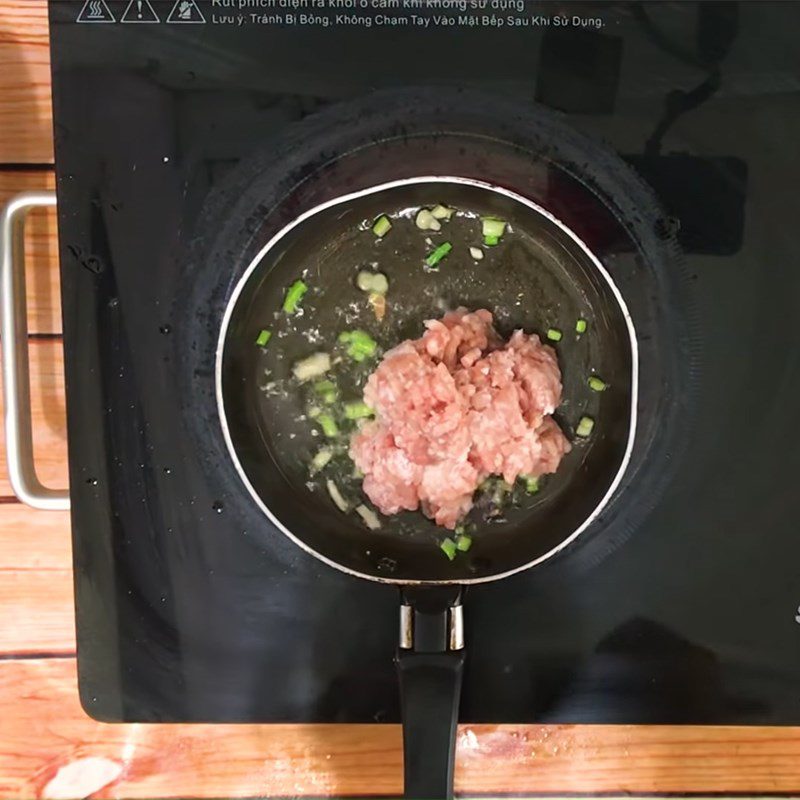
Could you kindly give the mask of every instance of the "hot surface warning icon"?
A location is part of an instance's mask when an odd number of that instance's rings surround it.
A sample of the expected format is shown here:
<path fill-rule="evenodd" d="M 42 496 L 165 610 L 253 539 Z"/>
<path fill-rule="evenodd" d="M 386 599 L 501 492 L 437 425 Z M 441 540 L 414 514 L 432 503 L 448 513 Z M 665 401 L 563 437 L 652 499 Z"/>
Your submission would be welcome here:
<path fill-rule="evenodd" d="M 167 20 L 170 23 L 205 23 L 206 21 L 195 0 L 176 0 L 175 4 Z"/>
<path fill-rule="evenodd" d="M 106 4 L 105 0 L 86 0 L 77 18 L 77 22 L 86 23 L 113 23 L 116 21 L 114 16 Z"/>
<path fill-rule="evenodd" d="M 150 1 L 151 0 L 130 0 L 130 1 L 121 19 L 122 23 L 158 23 L 160 20 Z"/>

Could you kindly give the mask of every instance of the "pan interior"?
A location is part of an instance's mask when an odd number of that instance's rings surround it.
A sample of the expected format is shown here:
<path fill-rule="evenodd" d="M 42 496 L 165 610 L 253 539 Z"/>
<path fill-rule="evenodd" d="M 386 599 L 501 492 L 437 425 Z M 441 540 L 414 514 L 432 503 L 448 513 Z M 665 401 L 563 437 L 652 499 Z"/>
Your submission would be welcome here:
<path fill-rule="evenodd" d="M 634 360 L 631 325 L 609 282 L 585 248 L 551 218 L 520 199 L 487 186 L 450 179 L 421 179 L 359 194 L 315 210 L 273 240 L 250 267 L 229 310 L 218 367 L 221 412 L 234 459 L 255 498 L 273 520 L 306 547 L 337 566 L 370 578 L 401 581 L 480 581 L 518 570 L 556 550 L 595 513 L 624 467 L 633 426 Z M 381 530 L 369 531 L 356 515 L 338 512 L 324 486 L 331 478 L 352 506 L 365 500 L 348 457 L 336 457 L 316 479 L 309 476 L 309 463 L 324 441 L 309 415 L 309 388 L 299 389 L 291 370 L 294 363 L 316 352 L 333 353 L 339 332 L 357 327 L 370 333 L 384 351 L 424 331 L 423 321 L 459 306 L 490 309 L 503 336 L 519 328 L 542 335 L 550 327 L 564 332 L 557 348 L 565 391 L 555 418 L 575 445 L 556 474 L 543 480 L 543 489 L 493 523 L 473 514 L 476 526 L 470 551 L 449 562 L 437 546 L 447 532 L 413 511 L 382 519 Z M 380 323 L 354 279 L 363 269 L 377 269 L 389 278 L 386 317 Z M 413 224 L 416 210 L 439 203 L 458 210 L 439 233 L 423 232 Z M 468 249 L 482 244 L 481 219 L 484 215 L 506 219 L 508 228 L 497 247 L 483 247 L 484 259 L 475 262 Z M 280 311 L 287 287 L 301 277 L 309 287 L 300 314 L 288 315 Z M 360 386 L 376 363 L 371 360 L 340 380 L 343 399 L 360 399 Z M 453 247 L 436 272 L 424 269 L 425 256 L 444 241 Z M 575 426 L 583 414 L 596 420 L 589 440 L 576 439 Z M 393 221 L 391 231 L 381 239 L 371 232 L 372 221 L 384 213 Z M 592 392 L 587 383 L 590 374 L 597 374 L 610 386 L 604 393 Z M 273 334 L 266 348 L 254 345 L 259 332 L 267 327 Z M 575 334 L 576 320 L 587 320 L 586 333 Z"/>

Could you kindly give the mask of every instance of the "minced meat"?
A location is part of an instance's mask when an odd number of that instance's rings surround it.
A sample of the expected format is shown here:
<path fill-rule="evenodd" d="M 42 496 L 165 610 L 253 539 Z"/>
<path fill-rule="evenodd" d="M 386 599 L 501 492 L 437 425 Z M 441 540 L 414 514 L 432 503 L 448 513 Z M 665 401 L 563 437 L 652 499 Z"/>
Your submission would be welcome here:
<path fill-rule="evenodd" d="M 421 510 L 439 525 L 452 529 L 471 508 L 476 487 L 490 475 L 499 475 L 510 485 L 521 475 L 536 477 L 556 471 L 563 455 L 571 449 L 568 441 L 551 416 L 561 401 L 561 375 L 554 350 L 541 342 L 538 336 L 517 330 L 504 342 L 492 325 L 492 314 L 485 309 L 469 312 L 462 307 L 438 320 L 426 321 L 426 331 L 420 339 L 404 341 L 386 354 L 366 384 L 363 400 L 375 411 L 375 419 L 363 425 L 352 437 L 349 454 L 364 475 L 363 491 L 382 513 L 389 515 L 405 510 Z"/>

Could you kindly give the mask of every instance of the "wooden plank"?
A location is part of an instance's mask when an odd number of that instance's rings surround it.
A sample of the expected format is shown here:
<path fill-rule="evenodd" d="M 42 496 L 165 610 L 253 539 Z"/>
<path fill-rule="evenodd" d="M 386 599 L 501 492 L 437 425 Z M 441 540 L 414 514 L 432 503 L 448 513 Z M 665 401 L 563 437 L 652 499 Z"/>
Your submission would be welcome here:
<path fill-rule="evenodd" d="M 57 228 L 57 219 L 54 207 L 32 211 L 27 220 L 25 241 L 26 261 L 28 324 L 30 333 L 49 334 L 62 333 Z M 22 171 L 3 171 L 0 167 L 0 207 L 5 205 L 9 199 L 23 191 L 42 190 L 53 190 L 55 185 L 54 173 L 50 172 Z"/>
<path fill-rule="evenodd" d="M 28 656 L 32 654 L 75 654 L 75 646 L 72 571 L 68 569 L 56 570 L 24 570 L 2 569 L 0 573 L 0 619 L 11 622 L 0 626 L 0 654 L 7 656 Z"/>
<path fill-rule="evenodd" d="M 53 163 L 53 143 L 49 43 L 46 0 L 3 0 L 0 4 L 0 163 Z"/>
<path fill-rule="evenodd" d="M 31 339 L 29 343 L 31 382 L 31 405 L 34 436 L 34 450 L 38 475 L 45 485 L 56 489 L 66 487 L 68 483 L 67 450 L 62 344 L 60 339 L 49 340 Z M 0 465 L 0 496 L 10 496 L 14 494 L 9 484 L 5 458 Z M 0 430 L 0 453 L 4 447 L 5 432 Z"/>
<path fill-rule="evenodd" d="M 1 503 L 0 508 L 0 619 L 10 624 L 0 624 L 0 656 L 36 654 L 74 654 L 75 645 L 69 513 L 37 511 L 19 503 Z"/>
<path fill-rule="evenodd" d="M 131 798 L 384 795 L 401 792 L 401 735 L 397 726 L 291 725 L 104 725 L 90 720 L 78 705 L 74 659 L 0 662 L 0 796 L 12 798 L 58 796 Z M 497 793 L 595 793 L 738 792 L 795 793 L 800 791 L 800 735 L 797 729 L 597 726 L 525 726 L 464 725 L 459 729 L 456 788 L 463 795 Z"/>
<path fill-rule="evenodd" d="M 42 574 L 48 571 L 62 571 L 71 569 L 72 563 L 70 538 L 71 534 L 69 512 L 45 512 L 32 509 L 20 503 L 0 503 L 0 575 L 5 571 L 35 570 Z M 0 619 L 10 619 L 0 611 Z"/>

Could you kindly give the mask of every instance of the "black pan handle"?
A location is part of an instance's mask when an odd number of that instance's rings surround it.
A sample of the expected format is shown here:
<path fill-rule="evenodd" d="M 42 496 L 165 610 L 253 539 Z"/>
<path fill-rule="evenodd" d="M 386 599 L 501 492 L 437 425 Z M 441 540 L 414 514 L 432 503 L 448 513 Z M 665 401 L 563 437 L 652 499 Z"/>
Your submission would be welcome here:
<path fill-rule="evenodd" d="M 401 611 L 401 636 L 396 658 L 400 687 L 404 758 L 404 797 L 415 800 L 452 800 L 456 735 L 464 661 L 461 591 L 459 587 L 416 587 L 404 590 Z"/>

